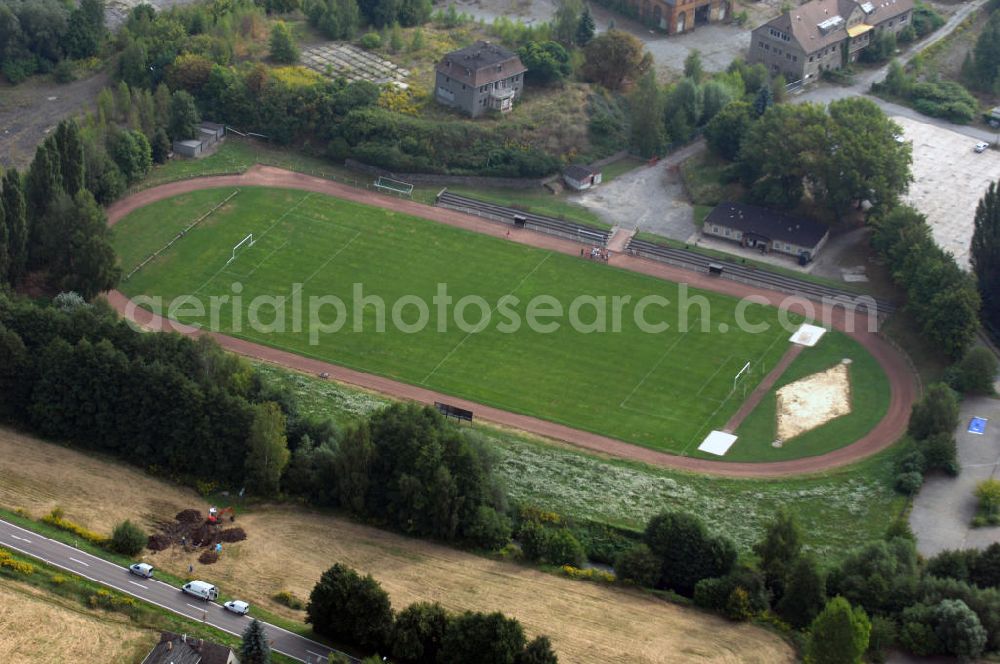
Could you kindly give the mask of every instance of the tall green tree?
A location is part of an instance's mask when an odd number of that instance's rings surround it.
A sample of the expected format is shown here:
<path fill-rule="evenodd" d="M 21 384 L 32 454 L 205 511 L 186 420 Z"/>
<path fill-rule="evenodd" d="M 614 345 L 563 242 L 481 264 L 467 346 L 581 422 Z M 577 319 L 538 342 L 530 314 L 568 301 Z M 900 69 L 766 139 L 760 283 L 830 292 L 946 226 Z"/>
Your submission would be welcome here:
<path fill-rule="evenodd" d="M 786 578 L 794 561 L 798 558 L 802 550 L 802 530 L 794 515 L 782 508 L 767 527 L 763 539 L 754 545 L 754 551 L 760 558 L 760 568 L 764 575 L 766 585 L 773 594 L 776 601 L 782 597 Z"/>
<path fill-rule="evenodd" d="M 620 89 L 628 81 L 636 81 L 648 70 L 652 67 L 652 57 L 644 48 L 643 43 L 631 34 L 614 29 L 610 29 L 589 42 L 584 49 L 584 62 L 582 70 L 584 77 L 614 91 Z"/>
<path fill-rule="evenodd" d="M 752 106 L 746 101 L 733 101 L 726 105 L 705 127 L 704 134 L 708 147 L 716 154 L 728 160 L 736 159 L 744 139 L 753 123 L 752 112 Z"/>
<path fill-rule="evenodd" d="M 959 420 L 959 404 L 957 396 L 951 388 L 943 383 L 937 383 L 930 386 L 922 399 L 913 405 L 908 428 L 910 434 L 919 441 L 936 434 L 952 435 Z"/>
<path fill-rule="evenodd" d="M 768 85 L 764 84 L 759 87 L 753 103 L 753 109 L 757 118 L 762 117 L 774 104 L 774 99 L 771 89 Z"/>
<path fill-rule="evenodd" d="M 74 196 L 84 185 L 84 149 L 79 127 L 74 119 L 60 122 L 55 133 L 55 141 L 60 157 L 60 170 L 63 190 L 70 196 Z"/>
<path fill-rule="evenodd" d="M 7 277 L 11 283 L 17 283 L 23 276 L 27 267 L 29 234 L 25 199 L 23 193 L 21 176 L 16 169 L 12 168 L 3 173 L 2 184 L 2 199 L 5 216 L 5 224 L 8 231 L 8 251 L 9 261 Z"/>
<path fill-rule="evenodd" d="M 796 628 L 803 629 L 809 625 L 823 609 L 827 601 L 825 577 L 813 555 L 801 554 L 793 561 L 783 582 L 784 591 L 776 607 L 777 613 Z"/>
<path fill-rule="evenodd" d="M 553 36 L 562 44 L 569 47 L 574 45 L 583 9 L 582 0 L 559 0 L 557 8 L 552 22 L 553 30 Z"/>
<path fill-rule="evenodd" d="M 670 589 L 690 597 L 695 586 L 701 579 L 724 576 L 732 570 L 737 556 L 735 545 L 727 538 L 709 534 L 703 522 L 694 515 L 678 512 L 664 512 L 653 517 L 647 525 L 643 538 L 650 550 L 662 560 L 658 586 Z"/>
<path fill-rule="evenodd" d="M 25 185 L 28 218 L 29 218 L 28 264 L 29 268 L 38 268 L 50 259 L 49 249 L 56 238 L 49 209 L 62 191 L 62 181 L 58 159 L 58 152 L 50 148 L 54 143 L 51 138 L 37 148 L 35 157 L 29 169 Z"/>
<path fill-rule="evenodd" d="M 58 200 L 50 211 L 53 217 L 50 225 L 59 240 L 52 245 L 48 273 L 51 284 L 60 290 L 76 292 L 88 300 L 118 284 L 121 273 L 111 242 L 111 234 L 104 212 L 89 191 L 82 189 L 71 199 L 61 191 Z"/>
<path fill-rule="evenodd" d="M 664 115 L 665 95 L 657 82 L 654 70 L 649 70 L 639 79 L 639 83 L 629 97 L 629 109 L 631 120 L 631 143 L 644 158 L 663 154 L 667 144 L 667 136 L 664 124 Z"/>
<path fill-rule="evenodd" d="M 239 656 L 240 664 L 271 664 L 271 651 L 269 642 L 262 623 L 258 619 L 253 618 L 242 634 Z"/>
<path fill-rule="evenodd" d="M 1000 333 L 1000 193 L 997 182 L 991 182 L 977 206 L 974 218 L 974 231 L 971 242 L 970 259 L 982 303 L 981 316 L 995 334 Z"/>
<path fill-rule="evenodd" d="M 515 658 L 515 664 L 558 664 L 558 658 L 552 647 L 550 639 L 544 635 L 539 635 L 527 644 L 523 652 Z"/>
<path fill-rule="evenodd" d="M 837 597 L 830 601 L 813 622 L 806 647 L 806 659 L 813 664 L 859 664 L 868 646 L 871 624 L 867 615 L 861 607 L 852 608 L 848 601 L 841 597 Z"/>
<path fill-rule="evenodd" d="M 388 595 L 370 575 L 362 577 L 353 570 L 339 563 L 325 571 L 311 593 L 307 609 L 307 620 L 318 634 L 357 645 L 366 649 L 375 650 L 385 647 L 390 636 L 393 623 L 391 604 Z"/>
<path fill-rule="evenodd" d="M 105 5 L 103 0 L 81 0 L 78 8 L 71 12 L 65 42 L 68 55 L 77 59 L 87 58 L 97 55 L 106 33 L 105 24 Z"/>
<path fill-rule="evenodd" d="M 684 61 L 684 65 L 683 69 L 685 78 L 689 78 L 697 83 L 701 82 L 705 74 L 699 50 L 694 48 L 686 57 Z"/>
<path fill-rule="evenodd" d="M 542 85 L 561 83 L 572 71 L 569 54 L 560 43 L 553 41 L 538 42 L 534 40 L 524 45 L 517 51 L 522 62 L 528 70 L 525 76 L 526 83 L 536 83 Z"/>
<path fill-rule="evenodd" d="M 973 86 L 987 92 L 995 92 L 1000 74 L 1000 12 L 994 11 L 977 39 L 973 52 L 974 54 L 972 70 L 974 74 Z"/>
<path fill-rule="evenodd" d="M 290 453 L 287 446 L 286 429 L 286 417 L 277 404 L 272 401 L 254 405 L 254 415 L 248 438 L 248 446 L 245 464 L 248 484 L 251 490 L 262 496 L 273 496 L 278 492 L 282 474 L 290 459 Z"/>
<path fill-rule="evenodd" d="M 270 52 L 271 58 L 274 62 L 282 64 L 292 64 L 298 61 L 299 57 L 299 52 L 289 28 L 283 21 L 278 21 L 272 26 L 270 37 Z"/>
<path fill-rule="evenodd" d="M 391 653 L 394 659 L 405 663 L 436 662 L 450 618 L 445 609 L 436 603 L 413 603 L 397 615 L 393 625 Z"/>
<path fill-rule="evenodd" d="M 587 45 L 594 37 L 596 30 L 596 25 L 588 6 L 584 6 L 582 13 L 580 15 L 575 37 L 575 41 L 578 46 L 583 47 Z"/>
<path fill-rule="evenodd" d="M 168 128 L 168 132 L 173 140 L 184 140 L 193 138 L 200 119 L 194 99 L 188 92 L 181 90 L 173 92 L 170 98 Z"/>
<path fill-rule="evenodd" d="M 525 637 L 523 629 L 517 620 L 509 618 L 498 612 L 488 614 L 467 612 L 461 615 L 453 617 L 447 628 L 438 660 L 442 664 L 467 664 L 472 661 L 481 664 L 516 664 L 517 658 L 525 648 Z"/>
<path fill-rule="evenodd" d="M 0 198 L 0 285 L 10 282 L 11 266 L 10 239 L 10 234 L 8 226 L 2 198 Z"/>

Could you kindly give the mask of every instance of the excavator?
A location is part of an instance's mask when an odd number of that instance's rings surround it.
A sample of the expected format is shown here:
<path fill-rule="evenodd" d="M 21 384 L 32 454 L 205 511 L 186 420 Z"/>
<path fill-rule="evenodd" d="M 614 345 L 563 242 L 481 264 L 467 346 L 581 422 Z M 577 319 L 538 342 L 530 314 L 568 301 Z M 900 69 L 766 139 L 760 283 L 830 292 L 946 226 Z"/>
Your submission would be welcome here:
<path fill-rule="evenodd" d="M 227 507 L 220 509 L 212 505 L 209 509 L 207 521 L 209 524 L 216 525 L 220 525 L 227 516 L 230 522 L 235 521 L 235 512 L 233 507 Z"/>

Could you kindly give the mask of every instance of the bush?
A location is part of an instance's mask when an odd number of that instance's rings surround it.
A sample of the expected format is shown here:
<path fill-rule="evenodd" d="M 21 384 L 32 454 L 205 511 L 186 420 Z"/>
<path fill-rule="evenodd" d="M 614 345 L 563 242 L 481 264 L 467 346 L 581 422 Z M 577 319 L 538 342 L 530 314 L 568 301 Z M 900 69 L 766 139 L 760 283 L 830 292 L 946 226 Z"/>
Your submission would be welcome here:
<path fill-rule="evenodd" d="M 896 645 L 898 629 L 897 624 L 891 618 L 875 615 L 871 621 L 871 630 L 866 657 L 868 661 L 878 664 L 885 662 L 888 651 Z"/>
<path fill-rule="evenodd" d="M 922 445 L 926 462 L 926 470 L 940 470 L 953 477 L 959 474 L 956 442 L 951 433 L 937 433 L 926 439 Z"/>
<path fill-rule="evenodd" d="M 620 555 L 614 565 L 616 575 L 621 579 L 643 587 L 654 587 L 660 577 L 661 560 L 650 549 L 645 543 L 639 543 Z"/>
<path fill-rule="evenodd" d="M 1000 511 L 1000 480 L 992 479 L 987 479 L 978 483 L 975 490 L 975 495 L 978 500 L 979 508 L 983 515 L 988 518 L 995 517 Z"/>
<path fill-rule="evenodd" d="M 544 542 L 543 558 L 551 565 L 569 565 L 580 568 L 586 560 L 586 555 L 582 546 L 569 530 L 565 528 L 547 532 Z"/>
<path fill-rule="evenodd" d="M 924 479 L 923 475 L 918 472 L 911 471 L 897 474 L 894 485 L 896 490 L 904 495 L 911 496 L 916 494 L 922 486 Z"/>
<path fill-rule="evenodd" d="M 306 606 L 304 602 L 287 590 L 276 593 L 272 598 L 275 602 L 294 610 L 303 610 Z"/>
<path fill-rule="evenodd" d="M 61 84 L 66 84 L 76 80 L 76 74 L 75 67 L 71 61 L 67 60 L 61 60 L 54 68 L 52 74 L 55 81 Z"/>
<path fill-rule="evenodd" d="M 55 507 L 52 512 L 41 519 L 43 522 L 65 531 L 69 532 L 87 541 L 100 546 L 104 546 L 108 541 L 106 537 L 82 527 L 64 518 L 62 508 Z"/>
<path fill-rule="evenodd" d="M 924 398 L 913 406 L 908 427 L 909 432 L 916 440 L 922 440 L 938 433 L 952 434 L 956 427 L 959 419 L 959 405 L 957 396 L 953 390 L 943 383 L 938 383 L 929 387 Z"/>
<path fill-rule="evenodd" d="M 510 541 L 511 533 L 511 524 L 510 519 L 488 506 L 482 505 L 477 509 L 474 519 L 467 527 L 464 534 L 467 539 L 475 545 L 488 550 L 498 550 L 502 548 Z"/>
<path fill-rule="evenodd" d="M 698 582 L 694 591 L 693 598 L 696 605 L 702 608 L 719 613 L 732 620 L 743 621 L 767 610 L 768 606 L 768 596 L 762 576 L 754 570 L 747 568 L 741 568 L 723 577 L 704 579 Z"/>
<path fill-rule="evenodd" d="M 989 349 L 982 347 L 975 347 L 970 350 L 961 361 L 949 369 L 947 376 L 947 382 L 956 391 L 967 394 L 992 394 L 994 390 L 994 382 L 998 369 L 997 357 Z"/>
<path fill-rule="evenodd" d="M 128 556 L 134 556 L 141 552 L 145 547 L 148 537 L 144 531 L 138 526 L 133 524 L 129 519 L 119 523 L 114 527 L 111 538 L 108 545 L 110 550 Z"/>
<path fill-rule="evenodd" d="M 373 32 L 369 32 L 362 36 L 359 40 L 360 47 L 366 50 L 374 50 L 380 48 L 382 45 L 382 40 L 380 34 Z"/>

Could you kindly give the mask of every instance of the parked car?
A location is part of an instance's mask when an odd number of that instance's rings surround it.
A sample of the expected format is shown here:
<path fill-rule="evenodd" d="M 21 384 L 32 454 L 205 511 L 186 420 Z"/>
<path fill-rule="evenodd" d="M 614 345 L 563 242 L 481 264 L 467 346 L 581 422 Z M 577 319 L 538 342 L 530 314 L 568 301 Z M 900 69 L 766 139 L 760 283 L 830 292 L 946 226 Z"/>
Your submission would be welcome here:
<path fill-rule="evenodd" d="M 973 149 L 977 153 L 981 153 L 985 151 L 989 147 L 989 143 L 985 142 L 978 142 Z"/>
<path fill-rule="evenodd" d="M 154 569 L 153 566 L 146 563 L 135 563 L 128 568 L 130 573 L 145 578 L 152 578 Z"/>
<path fill-rule="evenodd" d="M 196 580 L 185 584 L 181 587 L 181 591 L 207 601 L 214 601 L 218 596 L 218 589 L 214 586 L 206 582 Z"/>
<path fill-rule="evenodd" d="M 225 609 L 239 615 L 247 615 L 250 605 L 246 602 L 239 600 L 230 600 L 223 605 Z"/>

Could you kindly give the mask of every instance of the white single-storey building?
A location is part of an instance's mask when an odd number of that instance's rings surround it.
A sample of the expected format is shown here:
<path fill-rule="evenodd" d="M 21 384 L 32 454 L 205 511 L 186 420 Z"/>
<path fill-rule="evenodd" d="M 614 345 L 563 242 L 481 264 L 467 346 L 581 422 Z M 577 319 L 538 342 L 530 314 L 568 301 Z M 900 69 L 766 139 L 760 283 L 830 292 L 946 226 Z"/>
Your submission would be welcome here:
<path fill-rule="evenodd" d="M 776 252 L 794 257 L 804 264 L 814 259 L 829 237 L 828 225 L 818 221 L 741 203 L 724 202 L 716 206 L 705 219 L 702 232 L 707 235 L 738 242 L 744 247 L 757 248 L 765 253 Z"/>
<path fill-rule="evenodd" d="M 564 170 L 563 174 L 563 178 L 567 185 L 576 191 L 580 191 L 588 189 L 601 183 L 602 179 L 602 174 L 600 171 L 584 165 L 571 165 Z"/>

